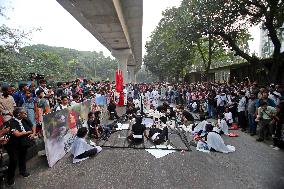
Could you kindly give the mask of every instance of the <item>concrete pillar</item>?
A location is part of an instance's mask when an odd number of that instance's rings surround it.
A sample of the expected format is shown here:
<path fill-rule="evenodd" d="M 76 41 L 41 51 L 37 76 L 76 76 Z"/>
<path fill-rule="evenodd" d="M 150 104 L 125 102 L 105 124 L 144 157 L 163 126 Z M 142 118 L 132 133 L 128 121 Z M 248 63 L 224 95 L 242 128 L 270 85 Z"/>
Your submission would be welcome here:
<path fill-rule="evenodd" d="M 132 82 L 130 83 L 135 83 L 136 81 L 136 75 L 135 70 L 136 66 L 132 65 L 134 66 L 130 66 L 130 65 L 126 68 L 128 68 L 129 74 L 129 83 Z"/>
<path fill-rule="evenodd" d="M 127 65 L 128 59 L 129 57 L 132 53 L 130 49 L 124 49 L 120 50 L 112 50 L 112 56 L 113 56 L 118 59 L 119 63 L 118 65 L 118 69 L 120 69 L 122 71 L 123 75 L 124 84 L 127 84 L 128 82 L 128 80 Z"/>

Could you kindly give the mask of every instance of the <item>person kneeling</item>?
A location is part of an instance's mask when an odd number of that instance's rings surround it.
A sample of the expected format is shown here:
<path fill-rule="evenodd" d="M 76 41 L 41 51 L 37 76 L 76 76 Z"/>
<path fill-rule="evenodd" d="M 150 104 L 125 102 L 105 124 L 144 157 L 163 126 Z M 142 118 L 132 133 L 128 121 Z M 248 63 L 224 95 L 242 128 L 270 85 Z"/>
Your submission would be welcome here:
<path fill-rule="evenodd" d="M 73 159 L 73 163 L 76 163 L 87 159 L 94 156 L 103 150 L 102 149 L 100 146 L 96 146 L 94 147 L 90 145 L 86 142 L 85 138 L 87 135 L 88 131 L 86 127 L 82 127 L 78 129 L 77 136 L 74 141 L 71 147 L 71 152 L 74 157 Z"/>
<path fill-rule="evenodd" d="M 159 128 L 156 128 L 155 126 L 151 128 L 149 132 L 149 138 L 154 144 L 159 145 L 164 142 L 168 140 L 168 128 L 166 127 L 163 128 L 163 130 Z"/>

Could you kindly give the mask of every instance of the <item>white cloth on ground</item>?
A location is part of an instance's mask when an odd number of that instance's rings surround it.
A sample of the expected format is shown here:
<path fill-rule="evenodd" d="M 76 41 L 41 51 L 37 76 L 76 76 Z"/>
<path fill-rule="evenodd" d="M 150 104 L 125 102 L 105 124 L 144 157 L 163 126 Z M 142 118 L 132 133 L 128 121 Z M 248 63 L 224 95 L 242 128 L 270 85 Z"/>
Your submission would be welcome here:
<path fill-rule="evenodd" d="M 88 159 L 88 157 L 86 158 L 78 159 L 74 158 L 78 156 L 81 154 L 82 154 L 87 151 L 95 148 L 97 149 L 97 153 L 98 153 L 103 149 L 99 146 L 96 146 L 94 147 L 88 144 L 85 139 L 77 137 L 76 138 L 73 143 L 71 147 L 71 152 L 74 157 L 73 159 L 73 163 L 77 163 L 84 160 Z"/>
<path fill-rule="evenodd" d="M 210 124 L 205 120 L 201 121 L 203 122 L 198 123 L 198 125 L 194 128 L 193 133 L 197 133 L 202 130 L 205 131 L 205 128 L 207 124 Z"/>
<path fill-rule="evenodd" d="M 210 150 L 212 148 L 219 152 L 226 153 L 234 152 L 235 151 L 235 147 L 230 145 L 225 145 L 223 140 L 220 135 L 214 132 L 209 132 L 207 136 L 207 144 Z"/>

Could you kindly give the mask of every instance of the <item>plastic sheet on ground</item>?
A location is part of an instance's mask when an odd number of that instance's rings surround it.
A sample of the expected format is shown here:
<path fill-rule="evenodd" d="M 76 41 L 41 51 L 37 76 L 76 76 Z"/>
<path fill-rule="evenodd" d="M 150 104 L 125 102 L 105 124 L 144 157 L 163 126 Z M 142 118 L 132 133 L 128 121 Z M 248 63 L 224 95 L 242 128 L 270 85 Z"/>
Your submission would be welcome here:
<path fill-rule="evenodd" d="M 156 146 L 149 147 L 154 149 L 146 149 L 146 151 L 150 153 L 152 155 L 157 158 L 160 158 L 165 156 L 171 153 L 176 152 L 176 150 L 162 150 L 165 149 L 172 149 L 174 148 L 170 145 L 166 146 L 167 145 L 158 145 L 155 147 Z"/>
<path fill-rule="evenodd" d="M 115 129 L 118 130 L 125 130 L 129 129 L 129 124 L 124 124 L 118 123 L 117 126 L 119 126 Z"/>

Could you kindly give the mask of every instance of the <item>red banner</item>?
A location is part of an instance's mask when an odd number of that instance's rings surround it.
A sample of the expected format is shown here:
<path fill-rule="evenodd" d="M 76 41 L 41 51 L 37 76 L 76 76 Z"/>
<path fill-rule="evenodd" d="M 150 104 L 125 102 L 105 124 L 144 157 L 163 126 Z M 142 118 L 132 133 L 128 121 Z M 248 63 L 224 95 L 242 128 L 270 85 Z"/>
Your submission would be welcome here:
<path fill-rule="evenodd" d="M 124 101 L 123 86 L 123 75 L 121 70 L 117 70 L 116 73 L 116 92 L 119 93 L 119 101 L 117 105 L 122 106 L 124 105 Z"/>

